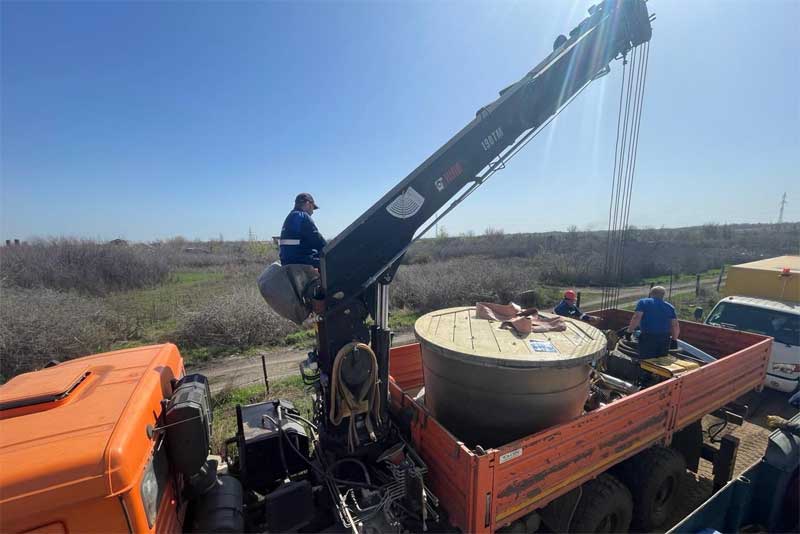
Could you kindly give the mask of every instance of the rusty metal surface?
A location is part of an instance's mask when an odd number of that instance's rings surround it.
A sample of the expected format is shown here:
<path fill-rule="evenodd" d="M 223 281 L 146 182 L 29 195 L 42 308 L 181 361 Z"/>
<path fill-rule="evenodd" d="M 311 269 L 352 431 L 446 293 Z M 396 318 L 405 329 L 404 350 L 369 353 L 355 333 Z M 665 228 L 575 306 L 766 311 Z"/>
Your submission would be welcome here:
<path fill-rule="evenodd" d="M 743 349 L 681 377 L 681 392 L 676 415 L 676 429 L 681 428 L 709 413 L 709 406 L 722 406 L 762 384 L 772 343 L 772 339 L 764 339 L 751 347 Z"/>
<path fill-rule="evenodd" d="M 593 477 L 664 437 L 668 430 L 671 419 L 671 400 L 674 396 L 677 385 L 671 381 L 635 394 L 567 423 L 505 446 L 498 451 L 499 456 L 516 454 L 515 458 L 495 466 L 495 492 L 498 502 L 496 521 L 499 526 L 544 505 L 573 488 L 585 480 Z"/>

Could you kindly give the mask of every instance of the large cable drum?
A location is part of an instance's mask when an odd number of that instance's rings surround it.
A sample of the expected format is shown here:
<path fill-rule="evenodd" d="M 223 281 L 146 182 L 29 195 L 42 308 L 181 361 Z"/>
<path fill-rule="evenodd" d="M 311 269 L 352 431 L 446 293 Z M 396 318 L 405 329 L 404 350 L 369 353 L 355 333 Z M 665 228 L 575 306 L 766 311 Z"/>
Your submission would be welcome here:
<path fill-rule="evenodd" d="M 606 348 L 606 338 L 601 331 L 581 321 L 564 318 L 565 330 L 533 333 L 524 335 L 502 327 L 500 322 L 477 318 L 474 307 L 460 307 L 435 311 L 420 317 L 415 324 L 415 334 L 421 346 L 425 387 L 424 401 L 427 408 L 454 436 L 471 446 L 493 447 L 502 445 L 548 427 L 570 420 L 580 415 L 588 394 L 591 363 L 601 356 Z"/>

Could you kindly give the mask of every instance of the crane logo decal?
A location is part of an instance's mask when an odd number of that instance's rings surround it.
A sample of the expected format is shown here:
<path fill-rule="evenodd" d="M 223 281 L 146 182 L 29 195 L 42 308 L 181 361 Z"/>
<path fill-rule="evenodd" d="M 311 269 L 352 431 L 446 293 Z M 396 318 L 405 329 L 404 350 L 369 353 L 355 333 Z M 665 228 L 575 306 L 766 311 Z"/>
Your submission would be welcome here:
<path fill-rule="evenodd" d="M 421 208 L 424 202 L 425 198 L 412 188 L 411 186 L 389 203 L 385 209 L 393 216 L 399 219 L 406 219 L 415 215 Z"/>
<path fill-rule="evenodd" d="M 456 162 L 441 176 L 434 181 L 434 184 L 437 190 L 441 192 L 457 178 L 463 173 L 463 167 L 461 162 Z"/>

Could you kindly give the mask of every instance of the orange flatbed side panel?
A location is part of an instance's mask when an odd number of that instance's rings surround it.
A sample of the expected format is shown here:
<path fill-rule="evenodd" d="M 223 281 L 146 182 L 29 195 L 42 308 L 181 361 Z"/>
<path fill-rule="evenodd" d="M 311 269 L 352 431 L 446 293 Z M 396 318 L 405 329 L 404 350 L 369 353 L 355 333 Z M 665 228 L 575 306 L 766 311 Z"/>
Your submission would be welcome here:
<path fill-rule="evenodd" d="M 406 391 L 424 386 L 420 346 L 416 343 L 413 344 L 405 345 L 392 348 L 390 355 L 390 374 L 402 390 Z"/>
<path fill-rule="evenodd" d="M 498 528 L 517 517 L 542 506 L 586 480 L 592 478 L 663 437 L 667 432 L 671 418 L 670 401 L 676 386 L 672 380 L 617 401 L 571 421 L 501 447 L 497 453 L 499 458 L 495 465 L 495 477 L 494 493 L 497 500 L 496 519 Z M 504 462 L 504 454 L 513 457 Z"/>
<path fill-rule="evenodd" d="M 763 337 L 757 343 L 727 356 L 713 363 L 681 376 L 681 393 L 677 404 L 676 429 L 682 428 L 707 413 L 727 403 L 762 384 L 764 380 L 769 356 L 772 345 L 772 339 Z"/>
<path fill-rule="evenodd" d="M 472 494 L 477 486 L 478 462 L 489 462 L 488 457 L 477 457 L 442 426 L 426 411 L 409 396 L 403 393 L 394 373 L 398 370 L 406 370 L 409 378 L 405 383 L 413 390 L 421 385 L 422 368 L 420 351 L 418 343 L 391 349 L 390 358 L 391 373 L 390 392 L 394 412 L 410 409 L 412 416 L 410 428 L 413 443 L 417 451 L 426 463 L 428 468 L 427 484 L 439 500 L 442 508 L 446 510 L 451 523 L 466 532 L 475 532 L 474 522 L 476 497 Z M 483 478 L 484 485 L 491 489 L 491 482 Z"/>

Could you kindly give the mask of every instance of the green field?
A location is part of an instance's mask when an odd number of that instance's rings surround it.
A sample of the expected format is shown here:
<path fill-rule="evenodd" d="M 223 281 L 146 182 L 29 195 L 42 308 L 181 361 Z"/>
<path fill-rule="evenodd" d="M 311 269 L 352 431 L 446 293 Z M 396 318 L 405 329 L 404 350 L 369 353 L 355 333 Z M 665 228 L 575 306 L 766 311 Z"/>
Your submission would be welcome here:
<path fill-rule="evenodd" d="M 139 289 L 110 294 L 103 299 L 110 308 L 136 321 L 141 333 L 141 339 L 134 343 L 141 344 L 164 342 L 176 327 L 179 313 L 183 310 L 199 307 L 216 297 L 225 294 L 230 288 L 232 277 L 222 272 L 207 270 L 197 270 L 193 271 L 177 271 L 171 274 L 167 282 L 152 288 Z"/>
<path fill-rule="evenodd" d="M 236 424 L 235 407 L 238 403 L 244 405 L 279 398 L 291 401 L 299 411 L 303 417 L 311 419 L 312 400 L 303 383 L 301 378 L 297 376 L 270 382 L 270 391 L 267 397 L 264 383 L 259 383 L 239 388 L 223 390 L 212 396 L 212 437 L 211 450 L 216 453 L 221 454 L 226 439 L 236 434 Z"/>

